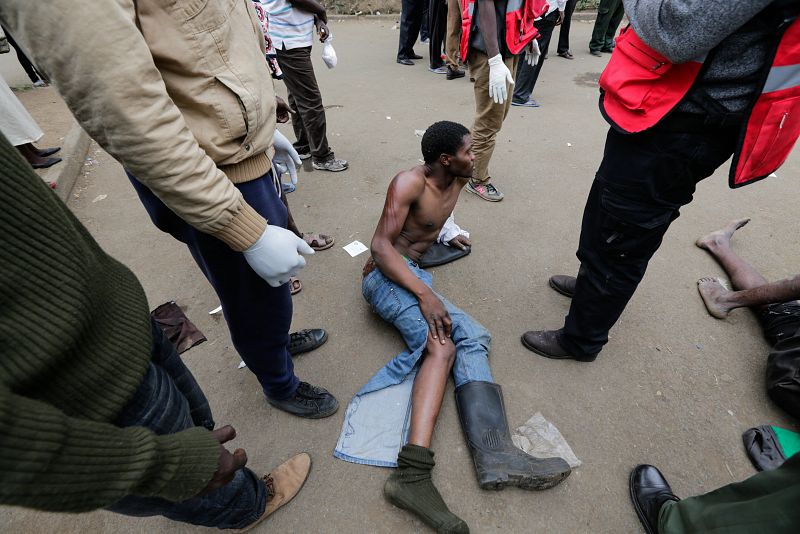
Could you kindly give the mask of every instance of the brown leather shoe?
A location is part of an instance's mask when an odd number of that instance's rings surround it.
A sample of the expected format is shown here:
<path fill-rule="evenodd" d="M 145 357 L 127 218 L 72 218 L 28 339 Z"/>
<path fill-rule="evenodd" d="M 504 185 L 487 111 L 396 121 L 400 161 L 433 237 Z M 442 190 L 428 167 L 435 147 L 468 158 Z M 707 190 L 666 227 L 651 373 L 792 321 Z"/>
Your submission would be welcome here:
<path fill-rule="evenodd" d="M 571 359 L 583 362 L 590 362 L 596 360 L 597 354 L 576 356 L 569 353 L 564 349 L 559 341 L 559 337 L 561 330 L 546 330 L 544 331 L 529 331 L 524 333 L 521 338 L 522 344 L 528 349 L 542 356 L 552 359 Z"/>
<path fill-rule="evenodd" d="M 555 275 L 549 278 L 549 286 L 561 294 L 571 298 L 574 294 L 576 282 L 576 277 L 565 275 Z"/>
<path fill-rule="evenodd" d="M 258 519 L 251 524 L 241 529 L 231 529 L 230 532 L 246 532 L 252 529 L 281 507 L 293 499 L 303 486 L 308 477 L 312 463 L 310 455 L 304 452 L 296 455 L 277 467 L 271 472 L 263 477 L 268 489 L 267 502 L 264 512 Z"/>

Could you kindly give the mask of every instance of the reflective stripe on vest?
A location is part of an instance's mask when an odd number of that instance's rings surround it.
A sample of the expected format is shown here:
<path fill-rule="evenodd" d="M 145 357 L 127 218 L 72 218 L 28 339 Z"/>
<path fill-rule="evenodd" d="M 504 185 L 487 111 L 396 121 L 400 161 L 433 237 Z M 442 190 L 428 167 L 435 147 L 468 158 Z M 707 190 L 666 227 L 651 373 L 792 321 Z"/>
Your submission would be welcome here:
<path fill-rule="evenodd" d="M 608 122 L 617 129 L 627 133 L 642 132 L 656 125 L 681 102 L 693 85 L 702 67 L 702 61 L 692 61 L 675 65 L 647 45 L 629 27 L 622 30 L 611 58 L 600 78 L 601 95 L 600 104 L 601 111 Z M 738 187 L 768 176 L 784 163 L 800 134 L 800 18 L 791 23 L 782 36 L 760 95 L 745 121 L 740 142 L 737 146 L 731 167 L 729 183 L 730 187 Z"/>
<path fill-rule="evenodd" d="M 734 155 L 729 181 L 731 187 L 739 187 L 766 177 L 776 171 L 786 160 L 800 135 L 800 19 L 789 26 L 782 37 L 761 93 L 749 115 L 740 146 Z"/>

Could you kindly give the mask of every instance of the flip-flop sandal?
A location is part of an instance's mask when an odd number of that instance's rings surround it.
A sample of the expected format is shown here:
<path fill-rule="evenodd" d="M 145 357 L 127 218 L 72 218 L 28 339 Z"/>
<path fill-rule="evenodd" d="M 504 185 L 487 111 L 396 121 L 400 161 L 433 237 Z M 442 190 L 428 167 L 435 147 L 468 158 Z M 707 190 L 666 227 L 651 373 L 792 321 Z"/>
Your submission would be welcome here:
<path fill-rule="evenodd" d="M 310 247 L 316 251 L 320 251 L 328 249 L 332 247 L 334 243 L 334 238 L 330 236 L 324 234 L 312 233 L 304 233 L 303 238 Z"/>
<path fill-rule="evenodd" d="M 302 284 L 300 280 L 296 277 L 290 277 L 289 281 L 290 287 L 290 295 L 294 295 L 298 293 L 302 290 Z"/>

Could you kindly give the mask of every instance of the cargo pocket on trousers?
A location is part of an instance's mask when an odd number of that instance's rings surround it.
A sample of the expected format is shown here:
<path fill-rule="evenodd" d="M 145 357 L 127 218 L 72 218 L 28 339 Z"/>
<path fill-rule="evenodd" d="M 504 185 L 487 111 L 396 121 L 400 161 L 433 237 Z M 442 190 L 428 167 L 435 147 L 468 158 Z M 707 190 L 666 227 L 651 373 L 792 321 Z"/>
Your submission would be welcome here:
<path fill-rule="evenodd" d="M 601 202 L 603 214 L 600 231 L 604 251 L 622 261 L 633 260 L 644 257 L 649 257 L 660 242 L 662 236 L 670 222 L 679 216 L 677 209 L 649 205 L 635 200 L 628 199 L 618 193 L 604 188 L 601 195 Z"/>

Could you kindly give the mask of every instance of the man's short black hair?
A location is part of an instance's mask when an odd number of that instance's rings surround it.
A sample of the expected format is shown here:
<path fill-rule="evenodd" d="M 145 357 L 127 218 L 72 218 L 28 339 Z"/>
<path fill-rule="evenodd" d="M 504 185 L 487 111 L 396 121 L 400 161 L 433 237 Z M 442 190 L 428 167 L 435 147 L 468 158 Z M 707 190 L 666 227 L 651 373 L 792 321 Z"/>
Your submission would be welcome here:
<path fill-rule="evenodd" d="M 463 143 L 464 136 L 470 133 L 466 127 L 458 123 L 450 121 L 440 121 L 431 125 L 425 132 L 422 138 L 421 147 L 423 156 L 425 163 L 430 164 L 434 163 L 443 154 L 455 155 Z"/>

